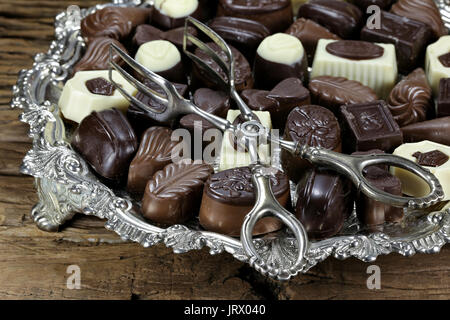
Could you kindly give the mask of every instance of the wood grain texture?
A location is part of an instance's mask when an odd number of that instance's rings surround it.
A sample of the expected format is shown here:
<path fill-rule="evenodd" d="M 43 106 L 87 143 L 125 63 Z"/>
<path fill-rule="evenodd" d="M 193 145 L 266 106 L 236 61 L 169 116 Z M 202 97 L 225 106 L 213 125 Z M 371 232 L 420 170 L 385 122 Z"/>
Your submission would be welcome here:
<path fill-rule="evenodd" d="M 439 255 L 417 255 L 408 259 L 395 254 L 381 257 L 375 262 L 381 269 L 381 290 L 368 290 L 366 286 L 368 264 L 352 259 L 340 261 L 331 258 L 318 265 L 305 275 L 301 275 L 288 282 L 277 282 L 263 277 L 227 254 L 212 256 L 205 250 L 176 255 L 162 245 L 146 249 L 137 244 L 123 241 L 116 235 L 103 228 L 104 221 L 91 217 L 77 216 L 57 233 L 49 233 L 38 230 L 32 222 L 29 213 L 37 198 L 32 178 L 20 175 L 18 168 L 24 155 L 30 146 L 26 125 L 17 120 L 20 111 L 10 109 L 8 105 L 11 98 L 11 88 L 17 80 L 17 74 L 21 69 L 30 68 L 35 54 L 46 50 L 53 36 L 53 24 L 54 16 L 71 4 L 90 6 L 99 1 L 82 1 L 0 0 L 0 270 L 0 299 L 187 299 L 411 299 L 450 298 L 450 246 L 445 247 Z M 67 267 L 74 264 L 81 268 L 81 290 L 67 290 Z"/>

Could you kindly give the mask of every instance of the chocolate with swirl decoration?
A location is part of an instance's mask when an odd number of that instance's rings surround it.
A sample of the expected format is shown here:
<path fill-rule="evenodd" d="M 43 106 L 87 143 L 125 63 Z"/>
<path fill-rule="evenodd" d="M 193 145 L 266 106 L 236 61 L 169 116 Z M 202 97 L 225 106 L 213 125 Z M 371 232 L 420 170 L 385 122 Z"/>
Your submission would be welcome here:
<path fill-rule="evenodd" d="M 425 121 L 427 116 L 427 112 L 431 109 L 433 104 L 432 99 L 432 90 L 428 83 L 424 70 L 420 68 L 418 68 L 397 84 L 391 92 L 388 99 L 388 106 L 396 122 L 402 127 L 418 122 Z"/>
<path fill-rule="evenodd" d="M 206 182 L 203 194 L 202 204 L 200 209 L 199 218 L 200 223 L 205 229 L 231 236 L 239 236 L 242 224 L 246 214 L 253 208 L 255 201 L 255 190 L 251 179 L 252 175 L 249 167 L 240 167 L 219 172 L 212 175 Z M 282 206 L 289 206 L 290 195 L 288 178 L 284 173 L 277 171 L 271 176 L 270 180 L 273 193 Z M 267 217 L 258 221 L 254 230 L 254 235 L 277 231 L 281 226 L 280 221 L 272 217 Z"/>
<path fill-rule="evenodd" d="M 148 21 L 151 17 L 152 9 L 144 8 L 132 8 L 110 7 L 106 7 L 106 8 L 99 10 L 83 19 L 81 23 L 81 34 L 89 43 L 93 38 L 100 37 L 109 37 L 119 41 L 128 37 L 135 27 Z"/>
<path fill-rule="evenodd" d="M 79 71 L 96 70 L 107 70 L 109 67 L 109 52 L 110 44 L 113 43 L 125 52 L 127 52 L 126 48 L 118 41 L 114 39 L 107 37 L 98 37 L 91 40 L 87 47 L 86 51 L 84 55 L 78 63 L 74 66 L 73 70 L 73 74 Z M 118 54 L 113 54 L 113 61 L 120 65 L 124 65 L 124 61 L 120 58 Z"/>
<path fill-rule="evenodd" d="M 391 7 L 391 12 L 397 15 L 406 17 L 415 20 L 420 21 L 426 24 L 431 28 L 435 38 L 439 38 L 440 36 L 447 35 L 448 31 L 445 26 L 443 22 L 439 11 L 434 0 L 399 0 Z"/>

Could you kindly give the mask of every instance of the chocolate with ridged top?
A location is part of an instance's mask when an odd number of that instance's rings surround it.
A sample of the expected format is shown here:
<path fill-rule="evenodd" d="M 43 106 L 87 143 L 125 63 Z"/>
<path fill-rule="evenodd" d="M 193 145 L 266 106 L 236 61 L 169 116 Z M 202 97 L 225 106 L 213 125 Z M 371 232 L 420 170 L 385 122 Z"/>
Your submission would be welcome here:
<path fill-rule="evenodd" d="M 428 25 L 431 29 L 433 33 L 435 38 L 438 38 L 449 33 L 445 26 L 442 20 L 441 15 L 438 9 L 434 0 L 398 0 L 392 7 L 390 11 L 396 15 L 406 17 L 418 21 L 420 21 Z"/>
<path fill-rule="evenodd" d="M 363 21 L 363 15 L 360 9 L 354 5 L 343 1 L 335 0 L 313 0 L 301 6 L 298 13 L 298 17 L 300 17 L 313 20 L 326 28 L 343 39 L 354 39 L 358 38 L 359 29 Z"/>
<path fill-rule="evenodd" d="M 361 31 L 361 40 L 382 43 L 391 43 L 395 45 L 398 64 L 398 68 L 401 73 L 407 73 L 416 67 L 423 59 L 426 46 L 430 40 L 431 32 L 430 28 L 424 23 L 396 15 L 385 11 L 381 11 L 380 20 L 380 28 L 376 28 L 365 26 Z"/>
<path fill-rule="evenodd" d="M 74 133 L 72 138 L 71 145 L 92 167 L 98 174 L 107 179 L 117 182 L 127 173 L 128 167 L 131 160 L 137 149 L 137 138 L 132 128 L 121 111 L 114 108 L 98 112 L 94 111 L 88 116 L 84 118 Z"/>
<path fill-rule="evenodd" d="M 422 141 L 427 140 L 446 145 L 450 146 L 450 116 L 419 122 L 408 125 L 401 128 L 403 135 L 405 144 L 406 143 L 418 142 Z"/>
<path fill-rule="evenodd" d="M 302 177 L 297 186 L 296 193 L 298 198 L 295 211 L 295 215 L 305 228 L 309 238 L 317 240 L 330 237 L 338 233 L 342 228 L 344 222 L 350 215 L 353 209 L 353 202 L 351 190 L 351 183 L 343 177 L 333 172 L 318 169 L 315 169 L 304 172 Z"/>
<path fill-rule="evenodd" d="M 289 141 L 298 142 L 298 143 L 316 147 L 320 147 L 338 152 L 342 151 L 341 131 L 338 121 L 332 112 L 323 107 L 315 105 L 304 105 L 306 106 L 297 107 L 292 110 L 287 118 L 284 134 L 284 138 Z M 281 155 L 283 168 L 294 182 L 298 181 L 303 171 L 311 166 L 307 160 L 292 156 L 289 152 L 283 150 Z"/>
<path fill-rule="evenodd" d="M 154 9 L 140 8 L 134 8 L 114 7 L 110 6 L 95 12 L 89 15 L 81 21 L 81 35 L 86 38 L 88 42 L 97 37 L 109 37 L 119 41 L 124 40 L 129 36 L 135 27 L 148 21 Z"/>
<path fill-rule="evenodd" d="M 172 162 L 172 153 L 179 144 L 179 142 L 171 140 L 172 131 L 170 128 L 154 126 L 146 130 L 143 135 L 137 152 L 130 165 L 128 175 L 127 190 L 132 193 L 143 193 L 148 181 L 152 178 L 153 174 L 162 169 Z"/>
<path fill-rule="evenodd" d="M 228 44 L 230 44 L 240 51 L 249 61 L 253 61 L 257 47 L 263 39 L 270 35 L 270 31 L 262 24 L 256 21 L 228 16 L 226 17 L 216 17 L 208 23 L 209 27 L 222 37 Z"/>
<path fill-rule="evenodd" d="M 433 106 L 432 94 L 432 90 L 428 83 L 424 70 L 420 68 L 418 68 L 398 83 L 391 92 L 387 100 L 388 107 L 399 126 L 402 127 L 418 122 L 425 121 Z"/>
<path fill-rule="evenodd" d="M 157 121 L 149 111 L 143 110 L 136 105 L 131 103 L 127 111 L 127 117 L 136 133 L 138 137 L 148 128 L 155 125 L 169 126 L 173 126 L 174 121 L 162 122 Z M 136 99 L 147 105 L 157 111 L 161 111 L 164 110 L 165 106 L 154 99 L 150 97 L 139 91 L 136 95 Z M 145 80 L 144 83 L 146 86 L 159 93 L 164 95 L 164 92 L 161 87 L 148 80 Z M 181 96 L 185 96 L 187 92 L 187 85 L 183 84 L 173 83 L 177 90 Z"/>
<path fill-rule="evenodd" d="M 247 89 L 252 88 L 254 83 L 251 68 L 246 58 L 236 49 L 232 46 L 229 46 L 232 52 L 234 58 L 235 80 L 235 86 L 237 91 L 241 91 Z M 197 65 L 194 62 L 192 70 L 192 79 L 197 87 L 205 86 L 212 89 L 218 89 L 219 87 L 216 79 L 212 78 Z M 217 72 L 223 79 L 227 81 L 227 76 L 215 61 L 203 51 L 199 47 L 195 51 L 195 55 Z M 220 47 L 213 42 L 205 44 L 209 47 L 221 57 L 226 62 L 228 62 L 228 58 Z"/>
<path fill-rule="evenodd" d="M 142 203 L 142 212 L 144 217 L 158 223 L 167 224 L 176 224 L 183 223 L 192 218 L 200 205 L 204 183 L 214 171 L 210 165 L 202 163 L 195 163 L 179 162 L 177 163 L 170 163 L 161 170 L 156 172 L 146 185 Z"/>
<path fill-rule="evenodd" d="M 290 0 L 267 0 L 263 1 L 257 0 L 220 0 L 217 12 L 217 16 L 228 16 L 242 18 L 257 21 L 263 24 L 269 29 L 271 33 L 282 32 L 288 28 L 292 20 L 293 16 L 291 2 Z"/>
<path fill-rule="evenodd" d="M 339 109 L 341 105 L 368 102 L 379 100 L 374 90 L 369 87 L 364 85 L 357 81 L 349 80 L 343 77 L 323 76 L 319 76 L 310 80 L 308 89 L 309 88 L 313 104 L 321 105 L 332 111 L 335 115 L 339 115 Z"/>
<path fill-rule="evenodd" d="M 240 167 L 219 172 L 212 175 L 208 180 L 205 185 L 199 217 L 200 224 L 207 230 L 216 232 L 232 236 L 239 236 L 243 221 L 246 215 L 253 207 L 256 199 L 254 186 L 251 179 L 252 175 L 249 167 Z M 270 177 L 272 190 L 276 198 L 282 206 L 289 206 L 290 194 L 288 177 L 279 170 Z M 273 217 L 267 217 L 258 221 L 254 230 L 254 235 L 277 231 L 281 226 L 281 222 Z"/>
<path fill-rule="evenodd" d="M 286 32 L 287 33 L 296 37 L 300 40 L 306 51 L 309 63 L 312 64 L 317 43 L 321 39 L 329 39 L 340 40 L 341 38 L 328 30 L 324 27 L 312 20 L 303 18 L 299 18 L 292 24 Z"/>
<path fill-rule="evenodd" d="M 403 141 L 403 137 L 399 127 L 395 121 L 385 102 L 381 100 L 360 104 L 345 105 L 340 108 L 345 130 L 344 135 L 346 152 L 363 151 L 374 149 L 380 149 L 384 151 L 390 151 L 401 144 Z"/>
<path fill-rule="evenodd" d="M 79 71 L 98 70 L 107 70 L 109 67 L 110 46 L 112 42 L 122 50 L 127 53 L 126 48 L 118 41 L 112 38 L 106 37 L 96 37 L 90 41 L 87 47 L 86 51 L 81 59 L 75 65 L 73 69 L 73 74 Z M 124 61 L 120 57 L 118 54 L 113 54 L 113 61 L 122 66 L 124 65 Z"/>

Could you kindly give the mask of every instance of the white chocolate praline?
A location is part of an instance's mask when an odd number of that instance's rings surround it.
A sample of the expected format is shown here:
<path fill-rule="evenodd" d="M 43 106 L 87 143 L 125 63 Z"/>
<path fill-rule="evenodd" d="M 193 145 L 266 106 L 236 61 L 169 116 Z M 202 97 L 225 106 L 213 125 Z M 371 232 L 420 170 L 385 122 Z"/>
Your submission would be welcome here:
<path fill-rule="evenodd" d="M 338 40 L 319 39 L 312 67 L 311 78 L 326 75 L 338 77 L 344 77 L 350 80 L 358 81 L 374 90 L 380 98 L 386 98 L 395 85 L 398 76 L 396 54 L 394 44 L 389 44 L 375 43 L 380 46 L 385 50 L 382 56 L 374 59 L 362 60 L 355 60 L 344 58 L 330 54 L 326 49 L 327 45 Z"/>
<path fill-rule="evenodd" d="M 428 80 L 430 85 L 433 90 L 434 95 L 437 96 L 439 92 L 439 83 L 441 78 L 450 78 L 450 68 L 445 67 L 439 60 L 439 57 L 450 52 L 450 36 L 441 36 L 439 40 L 432 44 L 427 47 L 426 53 L 426 57 L 425 68 Z"/>
<path fill-rule="evenodd" d="M 402 190 L 404 194 L 415 197 L 422 197 L 427 195 L 430 190 L 426 182 L 409 171 L 395 167 L 391 167 L 390 172 L 401 180 L 402 184 Z M 450 147 L 445 145 L 425 140 L 417 143 L 407 143 L 400 146 L 392 153 L 395 155 L 400 156 L 417 163 L 417 159 L 412 155 L 417 152 L 425 153 L 438 150 L 450 157 Z M 450 160 L 438 167 L 424 167 L 434 174 L 441 184 L 444 191 L 444 201 L 450 200 Z"/>
<path fill-rule="evenodd" d="M 226 130 L 223 136 L 220 157 L 219 171 L 223 171 L 228 169 L 245 166 L 248 166 L 251 162 L 249 152 L 237 151 L 231 143 L 232 131 Z M 260 158 L 263 163 L 270 165 L 271 160 L 270 153 L 270 144 L 260 144 L 258 149 Z M 270 113 L 266 111 L 254 111 L 254 113 L 259 119 L 264 127 L 271 129 L 272 127 Z M 233 123 L 234 120 L 241 114 L 239 110 L 229 110 L 227 116 L 227 120 Z"/>
<path fill-rule="evenodd" d="M 64 86 L 58 104 L 63 115 L 67 119 L 79 123 L 93 111 L 100 111 L 113 108 L 116 108 L 124 112 L 128 109 L 129 103 L 116 88 L 112 96 L 108 96 L 91 93 L 86 86 L 86 81 L 98 78 L 103 78 L 109 82 L 109 70 L 97 70 L 95 71 L 79 71 L 75 73 L 74 77 L 68 80 Z M 117 71 L 113 71 L 112 79 L 123 87 L 125 91 L 134 96 L 137 92 L 136 88 L 127 82 Z"/>
<path fill-rule="evenodd" d="M 181 18 L 186 17 L 190 15 L 196 11 L 199 5 L 198 0 L 155 0 L 154 3 L 155 8 L 163 14 L 172 18 Z"/>
<path fill-rule="evenodd" d="M 181 61 L 181 55 L 178 49 L 171 42 L 164 40 L 156 40 L 148 42 L 141 45 L 138 50 L 135 57 L 136 61 L 151 71 L 156 72 L 160 72 L 168 70 L 173 67 Z"/>
<path fill-rule="evenodd" d="M 304 51 L 303 45 L 299 39 L 291 35 L 283 33 L 276 33 L 276 34 L 266 37 L 260 44 L 257 50 L 257 54 L 262 58 L 269 61 L 282 64 L 291 65 L 295 64 L 303 59 Z"/>

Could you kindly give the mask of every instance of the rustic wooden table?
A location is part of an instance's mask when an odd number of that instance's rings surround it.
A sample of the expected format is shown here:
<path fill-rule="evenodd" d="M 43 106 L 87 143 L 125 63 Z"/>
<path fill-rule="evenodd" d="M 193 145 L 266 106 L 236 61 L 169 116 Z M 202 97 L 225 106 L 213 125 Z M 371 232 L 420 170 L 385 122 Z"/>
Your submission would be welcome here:
<path fill-rule="evenodd" d="M 19 70 L 31 67 L 34 55 L 47 49 L 53 37 L 53 23 L 55 15 L 72 4 L 90 6 L 99 2 L 95 0 L 78 1 L 72 0 L 0 0 L 0 271 L 0 298 L 5 299 L 180 299 L 402 299 L 416 298 L 423 299 L 437 298 L 450 299 L 450 246 L 445 246 L 439 255 L 417 255 L 409 259 L 395 254 L 381 257 L 374 263 L 381 268 L 381 290 L 369 290 L 366 285 L 368 264 L 352 259 L 341 261 L 330 258 L 307 273 L 287 282 L 277 282 L 263 278 L 246 265 L 235 260 L 228 254 L 210 256 L 206 250 L 178 255 L 161 245 L 146 250 L 138 244 L 121 241 L 119 237 L 105 229 L 101 220 L 80 216 L 69 223 L 58 233 L 49 233 L 38 230 L 30 219 L 30 210 L 37 200 L 33 183 L 33 178 L 21 175 L 18 168 L 26 151 L 30 148 L 26 125 L 17 120 L 20 111 L 10 109 L 11 87 L 15 84 Z M 81 270 L 81 290 L 71 290 L 67 288 L 67 268 L 71 265 L 78 265 Z"/>

